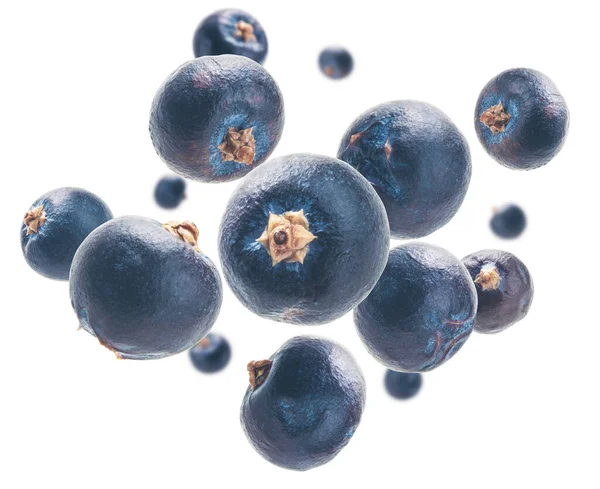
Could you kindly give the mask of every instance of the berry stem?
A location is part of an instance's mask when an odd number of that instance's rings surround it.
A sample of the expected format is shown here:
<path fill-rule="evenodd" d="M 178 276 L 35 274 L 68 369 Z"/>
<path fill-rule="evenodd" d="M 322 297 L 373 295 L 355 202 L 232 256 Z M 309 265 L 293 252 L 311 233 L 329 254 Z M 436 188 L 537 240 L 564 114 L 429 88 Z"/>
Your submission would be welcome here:
<path fill-rule="evenodd" d="M 263 233 L 256 241 L 263 245 L 271 257 L 273 266 L 283 261 L 292 263 L 295 262 L 302 264 L 309 249 L 309 244 L 317 237 L 309 231 L 309 224 L 304 214 L 303 209 L 299 211 L 290 211 L 280 215 L 269 213 L 269 217 L 267 225 Z"/>
<path fill-rule="evenodd" d="M 249 375 L 249 381 L 251 390 L 255 390 L 255 389 L 263 384 L 267 378 L 271 369 L 272 364 L 271 360 L 265 359 L 267 360 L 251 361 L 247 364 L 247 368 Z"/>
<path fill-rule="evenodd" d="M 254 34 L 254 29 L 252 25 L 242 20 L 241 20 L 235 25 L 234 36 L 237 37 L 242 37 L 245 43 L 250 41 L 255 42 L 256 38 Z"/>
<path fill-rule="evenodd" d="M 44 224 L 47 218 L 43 205 L 39 205 L 26 213 L 24 219 L 24 223 L 26 227 L 27 231 L 26 235 L 37 233 L 42 225 Z"/>
<path fill-rule="evenodd" d="M 254 162 L 256 141 L 252 133 L 254 127 L 238 130 L 236 128 L 230 127 L 226 133 L 222 142 L 218 147 L 221 152 L 222 161 L 233 161 L 249 166 Z"/>
<path fill-rule="evenodd" d="M 479 120 L 494 134 L 505 131 L 509 120 L 510 120 L 511 116 L 505 109 L 501 101 L 498 104 L 490 107 L 481 115 Z"/>
<path fill-rule="evenodd" d="M 201 251 L 198 245 L 198 241 L 199 231 L 197 227 L 194 223 L 187 221 L 170 221 L 163 224 L 163 228 L 181 240 L 191 245 L 195 251 L 201 252 Z"/>
<path fill-rule="evenodd" d="M 501 280 L 501 278 L 496 267 L 494 266 L 484 266 L 474 280 L 474 284 L 480 285 L 483 291 L 492 290 L 498 290 Z"/>

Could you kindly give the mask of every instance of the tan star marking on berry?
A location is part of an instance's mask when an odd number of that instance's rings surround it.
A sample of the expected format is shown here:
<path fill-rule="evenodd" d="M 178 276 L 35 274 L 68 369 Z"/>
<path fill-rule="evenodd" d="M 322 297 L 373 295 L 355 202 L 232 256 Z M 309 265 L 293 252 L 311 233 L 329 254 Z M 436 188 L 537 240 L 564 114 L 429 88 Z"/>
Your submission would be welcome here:
<path fill-rule="evenodd" d="M 256 240 L 264 246 L 272 259 L 272 267 L 283 261 L 290 263 L 297 262 L 302 265 L 309 249 L 309 243 L 317 238 L 309 230 L 309 224 L 304 214 L 303 208 L 299 211 L 291 212 L 286 212 L 281 215 L 270 213 L 267 225 L 262 235 Z"/>
<path fill-rule="evenodd" d="M 40 227 L 46 222 L 47 218 L 43 205 L 39 205 L 26 213 L 24 219 L 24 223 L 27 229 L 26 235 L 34 234 L 38 232 Z"/>
<path fill-rule="evenodd" d="M 248 42 L 250 41 L 255 42 L 256 38 L 254 34 L 254 29 L 252 25 L 242 20 L 240 20 L 235 27 L 234 36 L 243 38 L 244 42 Z"/>
<path fill-rule="evenodd" d="M 493 135 L 500 132 L 504 132 L 511 117 L 509 113 L 505 111 L 503 104 L 500 102 L 496 105 L 492 106 L 483 113 L 479 119 L 485 126 L 489 128 Z"/>
<path fill-rule="evenodd" d="M 217 147 L 221 152 L 222 161 L 233 161 L 250 166 L 253 162 L 255 154 L 255 149 L 256 141 L 252 134 L 253 127 L 240 130 L 230 127 L 226 133 L 222 143 Z"/>

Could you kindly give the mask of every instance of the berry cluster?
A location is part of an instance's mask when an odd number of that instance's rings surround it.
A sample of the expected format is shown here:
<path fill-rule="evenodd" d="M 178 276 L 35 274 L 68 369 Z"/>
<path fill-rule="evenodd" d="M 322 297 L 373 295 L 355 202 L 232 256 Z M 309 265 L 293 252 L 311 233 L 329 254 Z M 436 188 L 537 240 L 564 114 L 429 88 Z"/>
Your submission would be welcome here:
<path fill-rule="evenodd" d="M 183 64 L 168 76 L 151 103 L 150 136 L 159 157 L 177 174 L 161 178 L 155 189 L 155 201 L 165 209 L 175 209 L 185 197 L 186 178 L 207 183 L 242 179 L 226 206 L 219 231 L 220 264 L 225 280 L 239 301 L 250 311 L 266 319 L 300 325 L 324 325 L 352 311 L 357 332 L 369 353 L 388 369 L 384 383 L 391 396 L 405 400 L 419 391 L 423 374 L 440 366 L 458 353 L 473 331 L 497 334 L 524 318 L 532 303 L 534 287 L 527 266 L 509 251 L 482 250 L 460 260 L 442 248 L 414 240 L 390 249 L 390 239 L 424 238 L 448 223 L 460 209 L 470 184 L 472 163 L 467 140 L 448 116 L 431 104 L 410 100 L 388 101 L 357 116 L 341 139 L 336 157 L 302 153 L 269 159 L 284 130 L 284 101 L 277 83 L 262 66 L 269 48 L 265 31 L 254 17 L 236 9 L 215 12 L 200 24 L 194 36 L 194 59 Z M 218 318 L 223 296 L 220 272 L 201 248 L 198 228 L 191 221 L 175 220 L 162 223 L 141 216 L 114 217 L 100 197 L 79 188 L 59 188 L 37 198 L 25 214 L 21 228 L 21 245 L 26 262 L 37 272 L 52 279 L 69 281 L 71 302 L 81 327 L 121 359 L 156 359 L 188 351 L 193 364 L 200 372 L 218 372 L 230 362 L 231 348 L 226 338 L 210 332 Z M 290 339 L 269 358 L 248 362 L 249 385 L 242 403 L 241 422 L 250 442 L 265 459 L 282 467 L 303 471 L 329 462 L 348 443 L 361 420 L 367 389 L 360 367 L 344 347 L 324 338 L 301 336 Z M 480 142 L 491 157 L 510 169 L 531 170 L 547 164 L 564 145 L 569 119 L 567 105 L 551 79 L 532 69 L 510 69 L 496 76 L 483 88 L 475 107 L 475 129 Z M 496 211 L 490 227 L 499 237 L 516 238 L 525 229 L 525 213 L 513 204 Z M 328 78 L 345 78 L 355 64 L 348 50 L 330 47 L 319 55 L 319 67 Z"/>

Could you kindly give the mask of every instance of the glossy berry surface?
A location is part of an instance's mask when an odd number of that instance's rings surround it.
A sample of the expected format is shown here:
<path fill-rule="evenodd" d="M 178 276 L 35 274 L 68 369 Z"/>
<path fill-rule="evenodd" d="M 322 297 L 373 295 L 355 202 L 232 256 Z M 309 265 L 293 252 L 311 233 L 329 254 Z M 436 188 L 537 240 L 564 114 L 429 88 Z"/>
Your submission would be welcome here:
<path fill-rule="evenodd" d="M 388 368 L 396 371 L 421 372 L 432 370 L 450 359 L 462 346 L 472 332 L 477 306 L 477 296 L 473 282 L 468 272 L 459 260 L 442 248 L 424 243 L 413 242 L 391 249 L 388 263 L 379 281 L 371 293 L 355 310 L 354 318 L 359 335 L 367 349 L 377 360 Z"/>
<path fill-rule="evenodd" d="M 204 19 L 196 29 L 193 41 L 194 55 L 197 57 L 211 55 L 233 54 L 247 57 L 259 63 L 263 64 L 268 52 L 268 41 L 264 30 L 259 22 L 252 16 L 246 12 L 236 9 L 225 9 L 216 12 Z"/>
<path fill-rule="evenodd" d="M 275 81 L 259 64 L 245 57 L 232 55 L 206 56 L 185 63 L 172 73 L 158 90 L 153 101 L 150 119 L 150 134 L 157 153 L 174 172 L 191 179 L 208 182 L 221 182 L 240 178 L 262 163 L 272 152 L 280 139 L 284 122 L 284 109 L 282 95 Z"/>
<path fill-rule="evenodd" d="M 186 182 L 183 178 L 176 176 L 164 176 L 157 182 L 154 193 L 156 203 L 161 207 L 167 209 L 173 209 L 179 206 L 181 202 L 185 199 Z"/>
<path fill-rule="evenodd" d="M 493 232 L 499 237 L 507 239 L 516 238 L 522 234 L 526 227 L 527 222 L 525 213 L 518 205 L 510 204 L 502 207 L 494 211 L 494 215 L 490 221 L 490 226 Z"/>
<path fill-rule="evenodd" d="M 349 51 L 344 48 L 332 47 L 325 49 L 320 53 L 318 61 L 319 67 L 323 74 L 332 79 L 339 79 L 344 78 L 352 72 L 354 63 L 353 62 L 353 58 Z"/>
<path fill-rule="evenodd" d="M 507 70 L 490 80 L 481 93 L 477 102 L 475 112 L 475 127 L 479 140 L 489 155 L 501 164 L 511 169 L 528 170 L 538 168 L 549 162 L 561 150 L 567 135 L 569 123 L 569 112 L 565 101 L 554 83 L 545 75 L 535 70 L 520 68 Z"/>
<path fill-rule="evenodd" d="M 190 358 L 192 363 L 197 370 L 204 373 L 214 373 L 223 370 L 229 363 L 231 356 L 231 348 L 229 343 L 223 336 L 212 333 L 210 333 L 193 347 L 189 351 Z"/>
<path fill-rule="evenodd" d="M 220 256 L 225 277 L 236 296 L 250 310 L 268 319 L 298 324 L 320 324 L 334 320 L 349 311 L 365 297 L 376 283 L 385 266 L 389 245 L 389 233 L 385 211 L 379 198 L 365 179 L 347 164 L 330 157 L 308 154 L 296 154 L 273 159 L 250 174 L 238 187 L 228 203 L 221 225 L 219 238 Z"/>
<path fill-rule="evenodd" d="M 100 343 L 122 358 L 139 359 L 161 358 L 187 350 L 198 343 L 212 328 L 220 309 L 222 298 L 221 280 L 215 266 L 197 247 L 198 229 L 190 222 L 170 222 L 163 225 L 151 219 L 127 215 L 112 220 L 91 233 L 76 253 L 71 270 L 70 285 L 71 302 L 82 328 L 99 339 Z"/>
<path fill-rule="evenodd" d="M 26 261 L 33 270 L 46 277 L 57 280 L 68 280 L 72 261 L 76 251 L 84 240 L 93 230 L 113 217 L 111 211 L 101 199 L 92 193 L 79 188 L 66 187 L 53 190 L 43 195 L 34 202 L 26 213 L 22 223 L 20 232 L 21 248 Z"/>
<path fill-rule="evenodd" d="M 317 467 L 331 461 L 349 441 L 359 425 L 366 399 L 366 385 L 360 368 L 350 353 L 337 343 L 324 339 L 312 337 L 295 337 L 285 343 L 269 360 L 249 362 L 250 385 L 243 400 L 241 410 L 241 423 L 249 440 L 259 454 L 272 463 L 284 468 L 302 471 Z"/>
<path fill-rule="evenodd" d="M 422 374 L 418 373 L 413 373 L 399 372 L 388 369 L 385 375 L 384 382 L 386 390 L 390 396 L 396 399 L 404 400 L 412 398 L 420 391 L 422 384 Z"/>
<path fill-rule="evenodd" d="M 403 100 L 381 104 L 365 112 L 354 121 L 344 135 L 338 151 L 338 158 L 352 165 L 370 182 L 384 203 L 389 220 L 392 237 L 399 239 L 423 237 L 445 225 L 457 212 L 465 197 L 471 177 L 471 162 L 468 144 L 458 129 L 446 115 L 434 106 L 419 101 Z"/>
<path fill-rule="evenodd" d="M 475 284 L 478 297 L 478 307 L 475 330 L 481 333 L 496 333 L 504 330 L 524 318 L 530 309 L 534 292 L 534 285 L 528 269 L 522 261 L 509 252 L 497 250 L 481 250 L 462 259 L 469 272 Z"/>

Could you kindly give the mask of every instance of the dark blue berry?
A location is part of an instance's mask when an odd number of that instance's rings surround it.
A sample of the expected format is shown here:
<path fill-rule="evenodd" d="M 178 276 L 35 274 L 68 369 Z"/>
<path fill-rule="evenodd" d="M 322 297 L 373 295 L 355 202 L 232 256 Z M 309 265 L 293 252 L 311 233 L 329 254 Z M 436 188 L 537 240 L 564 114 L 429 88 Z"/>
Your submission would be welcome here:
<path fill-rule="evenodd" d="M 333 47 L 324 49 L 320 54 L 318 62 L 320 70 L 328 77 L 334 79 L 339 79 L 344 78 L 350 74 L 353 68 L 353 58 L 349 51 L 343 48 Z"/>
<path fill-rule="evenodd" d="M 511 253 L 497 250 L 484 250 L 472 254 L 464 258 L 463 262 L 467 268 L 475 284 L 478 297 L 478 306 L 475 330 L 481 333 L 496 333 L 504 330 L 524 318 L 529 310 L 533 299 L 534 289 L 533 282 L 527 268 L 524 263 Z"/>
<path fill-rule="evenodd" d="M 445 225 L 457 212 L 466 194 L 471 176 L 471 162 L 468 144 L 458 129 L 446 115 L 436 108 L 423 102 L 406 100 L 385 103 L 371 109 L 359 116 L 352 124 L 342 139 L 337 156 L 361 172 L 373 186 L 383 201 L 388 215 L 392 237 L 401 239 L 423 237 Z"/>
<path fill-rule="evenodd" d="M 154 193 L 155 200 L 160 207 L 167 209 L 172 209 L 178 207 L 185 198 L 185 194 L 186 184 L 185 180 L 177 176 L 164 176 L 157 182 Z"/>
<path fill-rule="evenodd" d="M 83 189 L 66 187 L 53 190 L 43 195 L 35 201 L 25 215 L 20 231 L 21 247 L 26 261 L 33 270 L 46 277 L 58 280 L 68 280 L 72 261 L 76 251 L 84 240 L 93 230 L 113 217 L 109 208 L 99 197 Z"/>
<path fill-rule="evenodd" d="M 155 95 L 150 116 L 150 134 L 157 153 L 173 171 L 187 178 L 209 182 L 221 182 L 240 178 L 265 161 L 277 145 L 283 129 L 284 111 L 282 95 L 275 81 L 259 64 L 243 56 L 223 55 L 214 57 L 206 56 L 187 62 L 170 75 Z"/>
<path fill-rule="evenodd" d="M 389 395 L 397 399 L 405 400 L 413 397 L 420 391 L 422 383 L 422 374 L 418 373 L 412 373 L 398 372 L 388 369 L 384 380 L 386 389 Z"/>
<path fill-rule="evenodd" d="M 349 441 L 359 424 L 365 404 L 366 386 L 361 370 L 349 352 L 341 346 L 329 340 L 311 337 L 295 337 L 284 344 L 269 360 L 249 362 L 250 385 L 243 400 L 241 410 L 241 422 L 249 440 L 259 454 L 272 463 L 284 468 L 303 471 L 323 465 L 333 459 Z"/>
<path fill-rule="evenodd" d="M 273 159 L 250 174 L 239 186 L 229 201 L 220 229 L 220 256 L 225 276 L 234 293 L 245 306 L 257 314 L 269 319 L 298 324 L 320 324 L 334 320 L 352 309 L 369 293 L 385 267 L 389 245 L 389 231 L 384 209 L 379 198 L 365 179 L 347 164 L 333 158 L 309 154 L 296 154 Z"/>
<path fill-rule="evenodd" d="M 388 368 L 398 371 L 417 372 L 429 371 L 439 366 L 452 357 L 462 346 L 472 332 L 477 306 L 477 296 L 473 282 L 467 271 L 460 261 L 444 249 L 424 243 L 413 242 L 391 249 L 388 263 L 378 283 L 368 297 L 356 308 L 354 317 L 358 332 L 367 349 L 377 360 Z"/>
<path fill-rule="evenodd" d="M 209 334 L 189 350 L 190 358 L 195 368 L 201 372 L 206 373 L 213 373 L 223 370 L 229 362 L 231 357 L 231 348 L 229 343 L 223 336 L 212 333 Z"/>
<path fill-rule="evenodd" d="M 126 216 L 111 220 L 91 233 L 78 250 L 73 261 L 70 280 L 70 290 L 72 305 L 79 319 L 81 328 L 98 338 L 101 344 L 112 350 L 121 358 L 140 359 L 161 358 L 187 350 L 199 342 L 212 328 L 220 309 L 222 298 L 221 280 L 216 268 L 207 256 L 199 250 L 197 245 L 198 231 L 195 225 L 189 222 L 170 222 L 163 225 L 151 219 L 133 216 Z"/>
<path fill-rule="evenodd" d="M 497 236 L 508 239 L 515 238 L 521 235 L 526 226 L 526 217 L 524 212 L 518 205 L 510 204 L 502 207 L 494 211 L 494 215 L 490 221 L 491 228 Z"/>
<path fill-rule="evenodd" d="M 521 68 L 504 71 L 490 81 L 481 92 L 475 110 L 475 127 L 479 140 L 489 154 L 501 164 L 512 169 L 529 170 L 543 166 L 559 152 L 565 141 L 569 124 L 569 115 L 566 103 L 556 86 L 546 75 L 534 70 Z"/>
<path fill-rule="evenodd" d="M 266 35 L 260 23 L 252 15 L 237 9 L 225 9 L 216 12 L 204 19 L 197 28 L 194 36 L 193 45 L 195 57 L 210 55 L 234 54 L 247 57 L 259 63 L 263 64 L 268 52 L 268 43 Z"/>

